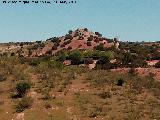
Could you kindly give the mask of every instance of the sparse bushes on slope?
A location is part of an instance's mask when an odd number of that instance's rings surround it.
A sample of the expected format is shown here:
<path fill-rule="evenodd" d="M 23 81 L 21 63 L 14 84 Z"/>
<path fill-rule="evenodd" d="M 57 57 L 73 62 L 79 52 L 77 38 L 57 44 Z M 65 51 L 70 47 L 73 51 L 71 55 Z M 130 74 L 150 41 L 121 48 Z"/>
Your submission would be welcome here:
<path fill-rule="evenodd" d="M 71 34 L 68 34 L 66 35 L 64 40 L 68 40 L 66 39 L 72 40 L 73 38 Z"/>
<path fill-rule="evenodd" d="M 68 40 L 64 42 L 64 45 L 69 45 L 67 44 L 71 43 L 71 40 Z"/>
<path fill-rule="evenodd" d="M 53 43 L 58 41 L 60 39 L 57 37 L 53 37 L 48 39 L 45 41 L 49 41 L 53 42 Z"/>

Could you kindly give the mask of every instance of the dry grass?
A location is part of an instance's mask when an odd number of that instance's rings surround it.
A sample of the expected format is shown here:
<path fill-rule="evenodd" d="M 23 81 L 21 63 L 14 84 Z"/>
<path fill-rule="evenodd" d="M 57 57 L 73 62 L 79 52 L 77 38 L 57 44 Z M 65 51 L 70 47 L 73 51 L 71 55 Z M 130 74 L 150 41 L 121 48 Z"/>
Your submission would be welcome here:
<path fill-rule="evenodd" d="M 51 64 L 48 60 L 44 61 L 40 61 L 38 65 L 34 66 L 30 65 L 26 62 L 22 65 L 18 59 L 19 58 L 2 58 L 0 61 L 0 71 L 1 69 L 0 78 L 0 112 L 1 116 L 0 120 L 7 120 L 12 118 L 18 114 L 13 112 L 15 112 L 15 103 L 19 103 L 20 99 L 14 99 L 10 97 L 11 93 L 14 93 L 15 91 L 16 84 L 20 82 L 28 82 L 33 84 L 31 88 L 26 96 L 30 95 L 34 101 L 33 105 L 23 102 L 31 109 L 23 109 L 25 120 L 34 120 L 38 119 L 45 120 L 69 120 L 75 118 L 85 120 L 92 120 L 96 116 L 98 120 L 103 118 L 109 120 L 113 119 L 116 120 L 138 120 L 145 119 L 147 120 L 160 119 L 160 98 L 159 100 L 160 83 L 154 79 L 152 75 L 143 76 L 135 75 L 133 76 L 126 73 L 122 74 L 104 70 L 88 70 L 88 69 L 76 66 L 68 66 L 61 68 L 61 65 L 55 66 L 55 64 L 51 65 Z M 122 86 L 117 86 L 117 81 L 121 78 L 124 82 Z M 68 108 L 73 108 L 68 111 L 67 113 Z"/>

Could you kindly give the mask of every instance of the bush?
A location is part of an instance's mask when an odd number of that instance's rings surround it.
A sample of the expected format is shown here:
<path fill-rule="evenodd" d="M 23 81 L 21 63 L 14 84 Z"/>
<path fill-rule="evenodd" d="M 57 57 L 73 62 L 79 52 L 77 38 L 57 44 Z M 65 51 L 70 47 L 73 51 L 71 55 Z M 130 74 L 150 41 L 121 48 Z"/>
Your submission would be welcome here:
<path fill-rule="evenodd" d="M 67 50 L 71 50 L 72 48 L 70 45 L 67 49 Z"/>
<path fill-rule="evenodd" d="M 30 89 L 30 87 L 31 87 L 29 83 L 25 82 L 21 82 L 23 83 L 18 83 L 16 86 L 17 93 L 19 97 L 23 97 L 26 93 L 26 91 Z"/>
<path fill-rule="evenodd" d="M 31 60 L 30 62 L 29 60 L 29 65 L 34 66 L 36 66 L 40 64 L 40 61 L 36 60 Z"/>
<path fill-rule="evenodd" d="M 68 34 L 66 35 L 64 40 L 70 39 L 71 41 L 73 39 L 72 35 Z"/>
<path fill-rule="evenodd" d="M 104 99 L 109 98 L 111 98 L 111 93 L 109 92 L 103 92 L 99 94 L 100 97 Z"/>
<path fill-rule="evenodd" d="M 91 41 L 87 41 L 87 46 L 92 46 Z"/>
<path fill-rule="evenodd" d="M 54 46 L 58 47 L 60 44 L 60 40 L 56 42 L 55 41 Z"/>
<path fill-rule="evenodd" d="M 60 47 L 65 47 L 65 44 L 61 44 Z"/>
<path fill-rule="evenodd" d="M 84 31 L 88 32 L 88 29 L 86 28 L 84 28 Z"/>
<path fill-rule="evenodd" d="M 57 50 L 57 46 L 54 45 L 52 48 L 52 50 Z"/>
<path fill-rule="evenodd" d="M 31 107 L 33 103 L 33 99 L 30 97 L 25 97 L 21 99 L 15 107 L 16 108 L 16 112 L 22 112 L 26 109 L 30 108 Z"/>
<path fill-rule="evenodd" d="M 77 50 L 77 51 L 72 52 L 68 57 L 70 58 L 68 59 L 71 59 L 73 63 L 77 64 L 76 63 L 78 64 L 80 61 L 82 57 L 82 56 L 81 52 Z"/>
<path fill-rule="evenodd" d="M 0 82 L 5 81 L 7 78 L 3 75 L 0 74 Z"/>
<path fill-rule="evenodd" d="M 137 67 L 135 68 L 140 67 L 146 67 L 147 66 L 147 62 L 142 59 L 137 59 L 133 60 L 133 62 L 131 63 L 131 67 Z"/>
<path fill-rule="evenodd" d="M 88 37 L 88 41 L 92 41 L 93 39 L 93 35 L 90 35 L 90 37 Z"/>
<path fill-rule="evenodd" d="M 156 68 L 160 68 L 160 61 L 156 63 L 155 66 Z"/>
<path fill-rule="evenodd" d="M 54 43 L 55 42 L 56 42 L 60 39 L 57 37 L 53 37 L 48 39 L 45 41 L 49 41 L 49 40 Z"/>
<path fill-rule="evenodd" d="M 58 54 L 58 61 L 61 61 L 62 62 L 66 60 L 67 56 L 67 54 L 66 54 L 62 52 Z"/>
<path fill-rule="evenodd" d="M 97 62 L 95 69 L 98 70 L 99 69 L 104 70 L 108 70 L 113 68 L 113 64 L 108 61 L 106 61 L 103 59 L 98 61 Z"/>
<path fill-rule="evenodd" d="M 44 100 L 48 100 L 52 98 L 51 93 L 50 95 L 49 90 L 45 90 L 44 92 L 43 90 L 43 95 L 42 99 Z"/>
<path fill-rule="evenodd" d="M 94 62 L 92 58 L 84 58 L 83 61 L 84 64 L 93 64 L 93 62 Z"/>
<path fill-rule="evenodd" d="M 65 45 L 69 44 L 70 42 L 71 44 L 71 40 L 67 40 L 69 41 L 65 41 L 64 44 Z"/>
<path fill-rule="evenodd" d="M 74 32 L 71 30 L 69 30 L 68 33 L 71 34 Z"/>
<path fill-rule="evenodd" d="M 52 68 L 63 69 L 64 66 L 63 66 L 62 62 L 57 61 L 53 60 L 48 62 L 48 67 Z"/>
<path fill-rule="evenodd" d="M 85 38 L 83 36 L 79 36 L 78 39 L 79 40 L 83 40 Z"/>
<path fill-rule="evenodd" d="M 104 51 L 105 49 L 104 50 L 104 45 L 102 44 L 100 44 L 96 46 L 96 50 Z"/>
<path fill-rule="evenodd" d="M 126 53 L 124 53 L 124 57 L 122 59 L 122 63 L 124 67 L 129 67 L 132 62 L 133 64 L 133 60 L 137 59 L 136 58 L 135 56 L 128 52 Z"/>
<path fill-rule="evenodd" d="M 124 82 L 124 80 L 122 79 L 118 79 L 117 84 L 117 86 L 123 86 Z"/>
<path fill-rule="evenodd" d="M 90 107 L 92 108 L 88 108 L 87 115 L 88 113 L 88 117 L 92 118 L 96 117 L 101 114 L 102 110 L 102 108 L 95 106 Z"/>
<path fill-rule="evenodd" d="M 98 35 L 98 37 L 102 37 L 102 34 L 98 33 L 100 32 L 95 32 L 96 35 Z"/>

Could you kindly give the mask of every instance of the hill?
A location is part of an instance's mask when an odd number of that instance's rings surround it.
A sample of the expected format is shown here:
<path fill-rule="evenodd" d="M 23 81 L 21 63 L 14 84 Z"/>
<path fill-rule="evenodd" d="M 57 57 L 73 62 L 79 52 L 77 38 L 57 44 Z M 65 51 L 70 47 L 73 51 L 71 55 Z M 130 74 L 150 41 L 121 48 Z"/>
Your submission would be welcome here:
<path fill-rule="evenodd" d="M 106 48 L 108 48 L 114 46 L 116 41 L 110 39 L 104 38 L 102 36 L 99 32 L 95 32 L 95 33 L 90 31 L 89 32 L 87 28 L 83 28 L 85 29 L 78 29 L 74 31 L 72 31 L 70 30 L 65 36 L 59 37 L 53 37 L 46 40 L 47 41 L 43 43 L 45 47 L 39 48 L 36 50 L 34 50 L 31 56 L 41 56 L 46 54 L 50 54 L 52 55 L 61 50 L 67 50 L 72 51 L 77 49 L 82 50 L 95 49 L 97 46 L 102 45 Z"/>
<path fill-rule="evenodd" d="M 116 45 L 117 49 L 119 44 L 116 38 L 115 39 L 111 39 L 103 37 L 102 36 L 99 32 L 92 32 L 90 31 L 86 28 L 82 29 L 78 29 L 74 31 L 70 30 L 68 32 L 65 36 L 59 37 L 54 37 L 50 38 L 45 41 L 28 42 L 12 43 L 5 44 L 5 50 L 3 45 L 3 50 L 4 51 L 0 50 L 2 52 L 12 52 L 18 55 L 20 55 L 26 57 L 37 57 L 49 55 L 53 55 L 62 50 L 67 50 L 72 51 L 77 49 L 81 50 L 96 49 L 97 46 L 102 46 L 105 48 L 109 48 Z"/>

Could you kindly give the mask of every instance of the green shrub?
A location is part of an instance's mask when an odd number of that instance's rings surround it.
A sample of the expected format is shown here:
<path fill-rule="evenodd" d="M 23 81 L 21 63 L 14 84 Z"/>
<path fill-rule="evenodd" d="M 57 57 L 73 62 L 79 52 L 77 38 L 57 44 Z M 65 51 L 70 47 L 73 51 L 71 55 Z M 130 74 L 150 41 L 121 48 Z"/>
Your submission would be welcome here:
<path fill-rule="evenodd" d="M 20 82 L 22 83 L 18 83 L 16 86 L 17 93 L 19 97 L 23 97 L 25 95 L 26 91 L 30 89 L 31 85 L 29 83 L 25 82 Z"/>
<path fill-rule="evenodd" d="M 82 57 L 82 53 L 81 52 L 77 50 L 78 51 L 74 51 L 67 57 L 70 59 L 71 59 L 73 64 L 78 64 L 80 61 Z"/>
<path fill-rule="evenodd" d="M 88 29 L 86 28 L 84 28 L 84 31 L 88 32 Z"/>
<path fill-rule="evenodd" d="M 74 32 L 71 30 L 69 30 L 68 33 L 71 34 Z"/>
<path fill-rule="evenodd" d="M 96 35 L 98 35 L 98 37 L 102 37 L 102 34 L 98 33 L 100 32 L 95 32 Z"/>

